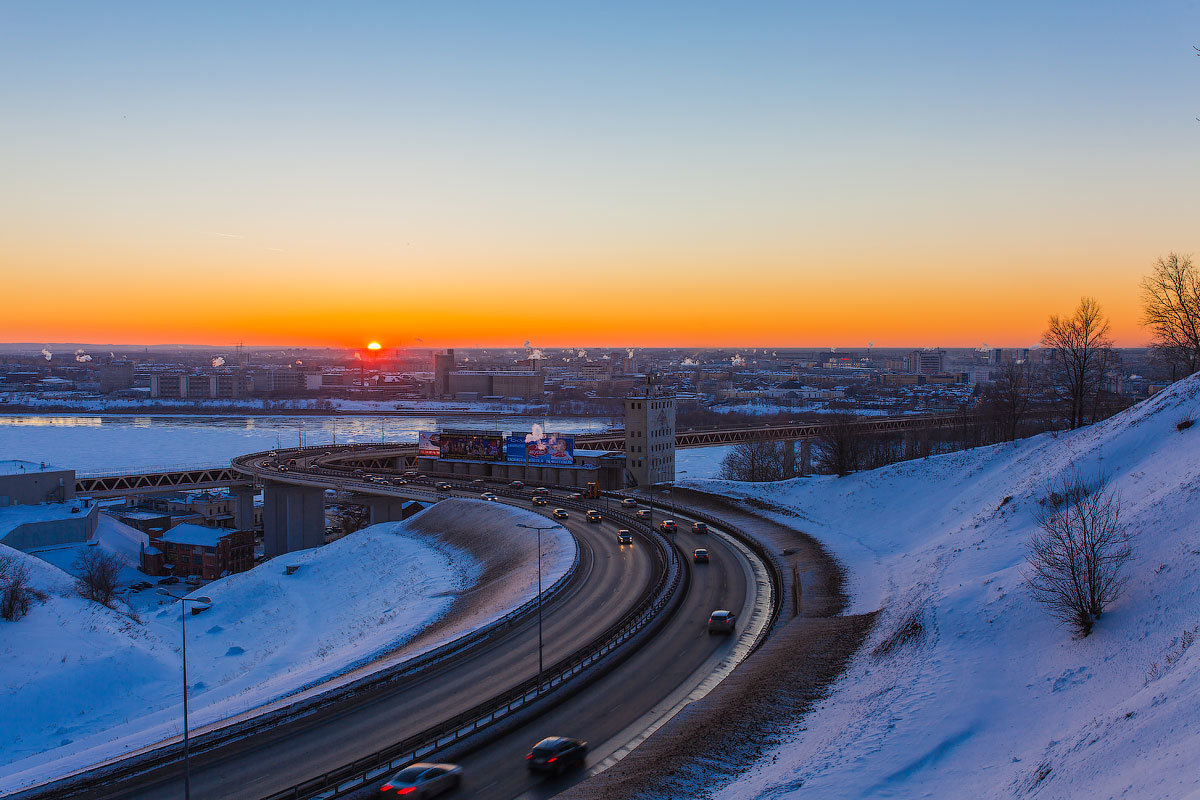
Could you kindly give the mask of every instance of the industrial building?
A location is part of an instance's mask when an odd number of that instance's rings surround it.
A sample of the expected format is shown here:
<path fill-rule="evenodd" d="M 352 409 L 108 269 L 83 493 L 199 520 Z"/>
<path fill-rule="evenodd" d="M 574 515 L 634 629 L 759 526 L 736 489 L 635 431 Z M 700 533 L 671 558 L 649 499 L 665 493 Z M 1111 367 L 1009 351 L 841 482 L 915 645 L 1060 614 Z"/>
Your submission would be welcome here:
<path fill-rule="evenodd" d="M 626 439 L 625 464 L 628 486 L 646 487 L 675 481 L 675 443 L 676 397 L 675 393 L 658 384 L 648 381 L 644 387 L 633 391 L 625 399 L 625 433 Z"/>
<path fill-rule="evenodd" d="M 0 462 L 0 543 L 18 550 L 27 551 L 42 547 L 87 542 L 95 532 L 98 519 L 98 508 L 87 499 L 75 497 L 75 472 L 71 470 L 30 462 L 9 460 Z"/>

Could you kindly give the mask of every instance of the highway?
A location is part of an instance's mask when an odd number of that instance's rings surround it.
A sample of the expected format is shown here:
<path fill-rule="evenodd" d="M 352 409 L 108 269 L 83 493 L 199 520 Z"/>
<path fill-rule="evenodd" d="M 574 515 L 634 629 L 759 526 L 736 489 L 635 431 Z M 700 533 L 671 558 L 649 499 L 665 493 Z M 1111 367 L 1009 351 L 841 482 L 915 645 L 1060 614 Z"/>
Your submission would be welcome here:
<path fill-rule="evenodd" d="M 192 792 L 196 798 L 259 798 L 417 733 L 519 683 L 537 672 L 537 624 L 534 616 L 524 624 L 487 641 L 464 658 L 423 673 L 373 698 L 360 698 L 355 707 L 305 720 L 192 759 Z M 616 547 L 616 526 L 611 523 L 590 524 L 583 521 L 582 514 L 574 513 L 566 523 L 580 544 L 581 562 L 576 579 L 544 611 L 544 661 L 546 666 L 584 644 L 630 608 L 651 578 L 651 560 L 645 547 Z M 182 774 L 174 769 L 169 777 L 144 787 L 116 787 L 99 797 L 176 798 L 182 796 Z"/>
<path fill-rule="evenodd" d="M 670 706 L 682 687 L 689 688 L 715 659 L 732 648 L 732 637 L 708 634 L 706 624 L 709 612 L 722 607 L 742 614 L 748 586 L 746 568 L 738 554 L 715 535 L 695 535 L 682 531 L 672 537 L 677 547 L 685 551 L 690 564 L 691 549 L 705 546 L 712 555 L 712 562 L 695 566 L 684 602 L 663 630 L 617 669 L 541 717 L 459 761 L 465 771 L 464 785 L 453 798 L 549 798 L 588 775 L 585 770 L 575 770 L 557 778 L 530 774 L 524 766 L 524 756 L 535 742 L 548 735 L 563 735 L 588 740 L 590 747 L 588 765 L 593 765 L 624 745 L 633 728 L 648 724 L 647 712 L 659 706 Z M 361 792 L 355 798 L 371 797 L 371 792 Z"/>
<path fill-rule="evenodd" d="M 681 520 L 680 533 L 667 537 L 692 573 L 680 606 L 658 633 L 617 668 L 538 718 L 462 758 L 467 780 L 455 796 L 484 798 L 549 797 L 587 775 L 582 770 L 552 779 L 527 774 L 523 756 L 534 742 L 546 735 L 571 735 L 591 742 L 590 767 L 620 749 L 704 679 L 733 646 L 730 637 L 709 635 L 705 626 L 709 612 L 720 607 L 740 613 L 755 599 L 751 568 L 740 551 L 713 534 L 696 536 Z M 192 758 L 192 797 L 256 800 L 358 759 L 434 726 L 532 677 L 537 671 L 537 617 L 531 619 L 476 646 L 461 656 L 365 697 Z M 590 641 L 632 607 L 652 578 L 651 544 L 638 535 L 633 546 L 618 546 L 615 523 L 587 524 L 581 512 L 572 510 L 566 524 L 579 542 L 581 559 L 577 577 L 544 611 L 544 663 L 548 666 Z M 89 797 L 173 800 L 182 795 L 182 771 L 178 766 L 153 773 L 136 785 L 113 785 Z M 707 546 L 713 561 L 692 567 L 691 549 Z M 532 509 L 546 514 L 556 505 L 553 497 L 547 506 Z M 529 500 L 505 499 L 508 503 L 529 508 Z M 356 796 L 378 796 L 374 786 Z M 610 501 L 601 499 L 594 506 L 603 512 Z M 455 496 L 477 497 L 474 492 L 454 491 Z"/>

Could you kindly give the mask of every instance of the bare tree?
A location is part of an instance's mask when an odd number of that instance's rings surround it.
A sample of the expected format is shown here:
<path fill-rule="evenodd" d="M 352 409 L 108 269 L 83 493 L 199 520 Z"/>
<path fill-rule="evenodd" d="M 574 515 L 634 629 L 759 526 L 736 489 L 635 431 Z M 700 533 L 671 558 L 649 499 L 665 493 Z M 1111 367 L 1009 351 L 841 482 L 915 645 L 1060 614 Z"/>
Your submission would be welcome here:
<path fill-rule="evenodd" d="M 816 439 L 816 454 L 815 461 L 820 471 L 843 476 L 860 469 L 863 463 L 864 435 L 856 426 L 857 417 L 851 413 L 830 416 L 828 425 Z"/>
<path fill-rule="evenodd" d="M 1004 431 L 1004 438 L 1010 442 L 1016 439 L 1022 422 L 1027 416 L 1033 392 L 1031 364 L 1022 360 L 1012 360 L 1002 364 L 991 387 L 991 400 L 998 420 Z"/>
<path fill-rule="evenodd" d="M 1173 374 L 1177 366 L 1181 369 L 1183 378 L 1200 370 L 1200 273 L 1193 264 L 1190 256 L 1184 256 L 1171 252 L 1167 257 L 1158 259 L 1151 273 L 1142 280 L 1143 302 L 1143 324 L 1153 332 L 1152 345 L 1159 356 L 1171 366 Z"/>
<path fill-rule="evenodd" d="M 1033 597 L 1080 636 L 1088 636 L 1095 621 L 1120 594 L 1125 584 L 1124 567 L 1132 556 L 1131 535 L 1123 523 L 1120 495 L 1106 487 L 1102 478 L 1090 487 L 1076 472 L 1047 487 L 1047 496 L 1038 515 L 1039 530 L 1029 543 L 1025 578 Z"/>
<path fill-rule="evenodd" d="M 800 474 L 795 455 L 795 443 L 791 441 L 753 441 L 741 443 L 732 448 L 722 461 L 718 477 L 727 480 L 750 481 L 774 481 L 790 479 Z"/>
<path fill-rule="evenodd" d="M 30 585 L 27 566 L 18 562 L 11 556 L 0 556 L 0 618 L 10 621 L 15 621 L 29 612 L 32 601 L 37 600 L 44 601 L 47 596 Z"/>
<path fill-rule="evenodd" d="M 77 575 L 76 587 L 79 594 L 86 599 L 112 607 L 118 585 L 119 574 L 123 564 L 118 556 L 95 546 L 85 548 L 74 563 L 73 568 Z"/>
<path fill-rule="evenodd" d="M 1083 297 L 1073 315 L 1065 318 L 1054 314 L 1049 318 L 1048 327 L 1042 338 L 1042 343 L 1053 352 L 1058 383 L 1069 403 L 1069 427 L 1077 428 L 1087 423 L 1086 407 L 1089 401 L 1099 389 L 1103 381 L 1105 367 L 1109 364 L 1108 353 L 1113 346 L 1109 334 L 1110 327 L 1099 303 L 1092 297 Z"/>

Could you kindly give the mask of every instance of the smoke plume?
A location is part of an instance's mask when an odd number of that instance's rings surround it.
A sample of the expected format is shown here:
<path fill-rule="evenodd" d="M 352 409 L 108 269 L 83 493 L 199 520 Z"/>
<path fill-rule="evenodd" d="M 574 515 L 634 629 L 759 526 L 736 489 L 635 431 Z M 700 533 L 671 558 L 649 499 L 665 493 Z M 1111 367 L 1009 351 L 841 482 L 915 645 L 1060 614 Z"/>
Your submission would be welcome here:
<path fill-rule="evenodd" d="M 212 367 L 217 368 L 224 366 L 226 364 L 226 360 L 221 356 L 217 356 L 212 359 L 211 363 Z"/>
<path fill-rule="evenodd" d="M 45 348 L 40 351 L 42 355 L 46 361 L 50 361 L 53 355 L 52 352 Z"/>

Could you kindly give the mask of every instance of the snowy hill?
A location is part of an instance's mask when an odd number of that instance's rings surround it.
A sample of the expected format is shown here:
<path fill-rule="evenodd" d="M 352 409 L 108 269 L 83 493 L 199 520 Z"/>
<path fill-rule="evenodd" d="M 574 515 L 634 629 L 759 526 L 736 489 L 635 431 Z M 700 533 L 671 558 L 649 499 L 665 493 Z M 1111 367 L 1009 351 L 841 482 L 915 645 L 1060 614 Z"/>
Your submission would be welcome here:
<path fill-rule="evenodd" d="M 514 521 L 545 520 L 526 510 L 474 500 L 446 500 L 406 521 L 371 526 L 320 548 L 293 553 L 212 583 L 195 593 L 212 597 L 213 607 L 187 619 L 189 695 L 193 729 L 244 713 L 336 676 L 348 677 L 354 668 L 386 653 L 393 660 L 408 658 L 497 618 L 536 593 L 536 546 L 512 526 Z M 180 604 L 163 597 L 142 598 L 134 605 L 151 603 L 143 622 L 75 596 L 72 579 L 61 570 L 33 556 L 0 546 L 0 550 L 28 564 L 33 584 L 51 596 L 18 622 L 0 622 L 0 793 L 180 734 Z M 562 529 L 544 536 L 549 584 L 566 572 L 575 557 L 574 540 Z M 450 625 L 432 626 L 452 616 Z M 285 566 L 299 567 L 289 576 Z"/>
<path fill-rule="evenodd" d="M 787 743 L 717 796 L 725 798 L 969 797 L 974 798 L 1200 798 L 1200 648 L 1187 646 L 1200 632 L 1200 424 L 1179 431 L 1180 420 L 1200 418 L 1200 374 L 1103 423 L 1082 430 L 909 462 L 842 478 L 818 477 L 764 485 L 697 481 L 692 485 L 737 496 L 756 496 L 789 510 L 778 518 L 817 537 L 849 567 L 855 612 L 883 608 L 878 626 L 828 698 L 809 714 Z M 1048 481 L 1074 469 L 1091 476 L 1103 471 L 1124 502 L 1124 520 L 1137 535 L 1125 592 L 1086 639 L 1076 639 L 1035 603 L 1023 581 L 1025 553 Z M 916 620 L 922 629 L 906 642 L 896 633 Z"/>

